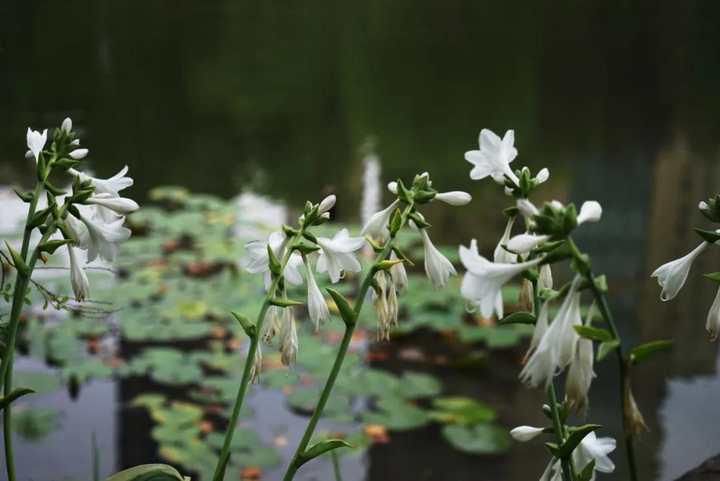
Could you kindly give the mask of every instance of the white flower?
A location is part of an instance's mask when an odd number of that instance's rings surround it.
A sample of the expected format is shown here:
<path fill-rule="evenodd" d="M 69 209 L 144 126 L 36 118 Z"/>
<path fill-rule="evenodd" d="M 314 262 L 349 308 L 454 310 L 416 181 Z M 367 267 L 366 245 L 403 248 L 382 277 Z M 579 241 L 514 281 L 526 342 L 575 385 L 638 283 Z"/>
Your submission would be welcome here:
<path fill-rule="evenodd" d="M 576 218 L 578 225 L 588 222 L 597 222 L 600 220 L 602 213 L 602 208 L 600 204 L 596 201 L 585 201 L 582 205 L 579 213 Z"/>
<path fill-rule="evenodd" d="M 343 272 L 360 272 L 362 269 L 361 265 L 355 256 L 354 252 L 362 248 L 365 242 L 364 238 L 360 237 L 350 237 L 348 230 L 344 227 L 331 238 L 317 237 L 317 243 L 321 249 L 320 257 L 317 262 L 316 268 L 318 272 L 327 272 L 330 278 L 332 283 L 337 283 L 343 275 Z"/>
<path fill-rule="evenodd" d="M 408 283 L 408 279 L 407 272 L 405 268 L 404 262 L 399 262 L 391 267 L 389 271 L 391 275 L 393 281 L 398 291 L 401 291 L 407 287 Z M 390 260 L 398 260 L 398 256 L 393 251 L 390 256 Z"/>
<path fill-rule="evenodd" d="M 315 329 L 318 330 L 320 321 L 325 321 L 329 316 L 329 310 L 325 299 L 316 282 L 311 265 L 306 265 L 306 274 L 308 290 L 307 301 L 310 318 L 315 322 Z"/>
<path fill-rule="evenodd" d="M 452 264 L 433 244 L 425 228 L 420 230 L 424 248 L 424 264 L 426 274 L 436 288 L 444 287 L 451 275 L 456 275 L 456 271 Z"/>
<path fill-rule="evenodd" d="M 515 218 L 514 217 L 510 217 L 507 222 L 504 232 L 499 241 L 494 251 L 493 260 L 497 263 L 515 263 L 517 260 L 517 255 L 510 252 L 504 248 L 510 238 L 510 235 Z"/>
<path fill-rule="evenodd" d="M 532 202 L 527 199 L 517 199 L 516 205 L 518 209 L 525 219 L 529 220 L 535 215 L 539 214 L 539 210 L 537 208 Z"/>
<path fill-rule="evenodd" d="M 81 215 L 80 219 L 87 228 L 87 236 L 80 235 L 80 237 L 86 244 L 80 246 L 87 249 L 87 261 L 91 262 L 98 257 L 110 262 L 114 261 L 117 251 L 117 244 L 130 238 L 131 231 L 123 226 L 124 218 L 121 217 L 111 222 L 104 222 L 100 219 L 96 217 L 92 218 L 88 215 Z"/>
<path fill-rule="evenodd" d="M 484 129 L 480 132 L 479 139 L 479 144 L 480 150 L 467 151 L 464 158 L 475 166 L 470 173 L 471 180 L 481 180 L 490 175 L 497 183 L 505 184 L 505 176 L 509 177 L 516 185 L 518 182 L 518 178 L 512 170 L 509 165 L 517 155 L 517 150 L 514 146 L 514 130 L 508 130 L 502 139 L 488 129 Z"/>
<path fill-rule="evenodd" d="M 61 126 L 61 130 L 68 134 L 71 133 L 73 125 L 71 118 L 67 117 L 62 121 Z"/>
<path fill-rule="evenodd" d="M 398 191 L 398 184 L 396 181 L 392 181 L 387 184 L 387 186 L 388 190 L 392 193 L 396 195 L 397 195 Z"/>
<path fill-rule="evenodd" d="M 523 233 L 515 236 L 507 241 L 507 248 L 512 251 L 522 254 L 529 252 L 541 244 L 547 241 L 550 236 L 546 235 L 539 235 L 527 233 Z"/>
<path fill-rule="evenodd" d="M 373 214 L 362 229 L 361 234 L 379 238 L 386 238 L 389 234 L 388 225 L 390 218 L 400 202 L 399 200 L 395 200 L 386 208 Z"/>
<path fill-rule="evenodd" d="M 531 440 L 537 437 L 544 432 L 544 428 L 524 425 L 515 428 L 510 431 L 510 435 L 516 440 L 522 442 L 526 442 Z"/>
<path fill-rule="evenodd" d="M 552 272 L 550 264 L 543 264 L 540 268 L 538 280 L 538 289 L 553 289 L 553 281 Z"/>
<path fill-rule="evenodd" d="M 706 325 L 706 330 L 710 337 L 710 340 L 716 341 L 720 332 L 720 287 L 717 292 L 713 302 L 710 308 L 707 316 Z"/>
<path fill-rule="evenodd" d="M 550 175 L 549 170 L 546 168 L 542 168 L 537 174 L 534 179 L 537 184 L 541 184 L 545 182 L 549 179 Z"/>
<path fill-rule="evenodd" d="M 124 216 L 139 209 L 138 204 L 134 201 L 132 199 L 112 196 L 109 194 L 98 194 L 92 196 L 86 200 L 86 204 L 93 204 L 112 211 L 119 215 Z"/>
<path fill-rule="evenodd" d="M 252 241 L 246 244 L 247 256 L 243 259 L 242 265 L 248 273 L 262 273 L 264 277 L 265 290 L 269 289 L 272 282 L 272 278 L 269 265 L 268 244 L 279 261 L 282 258 L 285 247 L 286 237 L 283 232 L 279 231 L 270 234 L 267 241 Z M 301 285 L 303 282 L 303 277 L 300 271 L 300 267 L 302 264 L 302 258 L 296 251 L 290 255 L 284 271 L 284 277 L 287 282 L 293 285 Z"/>
<path fill-rule="evenodd" d="M 678 293 L 684 285 L 692 265 L 697 256 L 703 252 L 710 245 L 706 242 L 702 242 L 699 246 L 683 257 L 669 262 L 657 268 L 651 275 L 651 277 L 656 277 L 660 286 L 663 288 L 660 297 L 662 301 L 667 301 L 673 299 Z"/>
<path fill-rule="evenodd" d="M 294 363 L 296 359 L 299 346 L 296 323 L 292 308 L 284 308 L 282 315 L 281 346 L 281 361 L 283 365 L 288 366 Z"/>
<path fill-rule="evenodd" d="M 391 328 L 396 326 L 398 321 L 398 308 L 396 287 L 391 276 L 386 271 L 381 271 L 375 274 L 375 285 L 372 293 L 373 299 L 373 303 L 378 319 L 378 338 L 381 340 L 389 340 Z"/>
<path fill-rule="evenodd" d="M 580 294 L 577 290 L 580 282 L 579 276 L 573 280 L 568 293 L 550 326 L 546 329 L 537 347 L 530 356 L 528 361 L 520 374 L 520 380 L 534 387 L 551 382 L 553 376 L 570 363 L 574 356 L 577 342 L 579 337 L 573 326 L 581 324 L 580 309 Z"/>
<path fill-rule="evenodd" d="M 321 215 L 331 210 L 334 206 L 336 202 L 336 196 L 334 195 L 327 196 L 320 202 L 318 211 Z"/>
<path fill-rule="evenodd" d="M 495 312 L 500 319 L 503 315 L 502 286 L 511 279 L 525 270 L 538 264 L 541 258 L 534 259 L 530 261 L 516 264 L 491 262 L 485 258 L 479 255 L 476 240 L 472 239 L 469 249 L 461 245 L 459 249 L 460 258 L 467 271 L 462 282 L 461 291 L 462 295 L 478 307 L 482 316 L 488 318 Z"/>
<path fill-rule="evenodd" d="M 70 145 L 74 146 L 78 146 L 80 145 L 80 141 L 79 139 L 75 139 L 70 142 Z"/>
<path fill-rule="evenodd" d="M 78 302 L 84 301 L 89 295 L 89 290 L 90 288 L 87 276 L 83 268 L 79 264 L 76 254 L 76 248 L 69 245 L 67 246 L 69 255 L 71 284 L 75 297 Z"/>
<path fill-rule="evenodd" d="M 119 197 L 119 191 L 123 190 L 133 185 L 133 179 L 124 175 L 128 172 L 128 167 L 124 166 L 117 174 L 107 179 L 99 179 L 88 175 L 84 173 L 71 168 L 67 171 L 72 175 L 79 176 L 81 181 L 90 181 L 95 189 L 96 194 L 106 193 L 116 197 Z"/>
<path fill-rule="evenodd" d="M 575 354 L 570 366 L 566 380 L 566 395 L 570 408 L 574 409 L 579 412 L 584 412 L 588 404 L 588 394 L 592 381 L 595 376 L 593 369 L 593 342 L 585 338 L 579 338 L 577 342 L 577 346 Z"/>
<path fill-rule="evenodd" d="M 537 348 L 540 342 L 548 328 L 549 322 L 549 310 L 548 303 L 546 302 L 541 305 L 535 325 L 529 348 L 524 358 L 523 362 L 525 362 L 529 357 Z"/>
<path fill-rule="evenodd" d="M 616 467 L 613 462 L 607 455 L 616 449 L 616 440 L 610 437 L 598 438 L 594 432 L 591 432 L 586 435 L 578 446 L 573 452 L 572 459 L 577 472 L 579 472 L 587 466 L 591 461 L 595 461 L 594 469 L 599 472 L 606 473 L 612 473 Z M 595 476 L 593 475 L 592 480 Z"/>
<path fill-rule="evenodd" d="M 283 308 L 276 306 L 269 306 L 266 313 L 263 325 L 262 326 L 260 336 L 262 340 L 268 343 L 281 331 L 282 323 L 282 316 Z"/>
<path fill-rule="evenodd" d="M 84 158 L 88 155 L 89 151 L 88 149 L 84 148 L 78 148 L 80 149 L 75 149 L 70 152 L 69 155 L 72 159 L 79 160 L 83 159 Z"/>
<path fill-rule="evenodd" d="M 461 191 L 450 191 L 450 192 L 437 193 L 433 200 L 437 200 L 448 204 L 454 206 L 462 206 L 468 204 L 472 199 L 471 194 Z"/>
<path fill-rule="evenodd" d="M 37 131 L 32 130 L 28 127 L 26 136 L 27 146 L 31 153 L 37 162 L 42 151 L 47 141 L 47 128 L 41 133 Z"/>

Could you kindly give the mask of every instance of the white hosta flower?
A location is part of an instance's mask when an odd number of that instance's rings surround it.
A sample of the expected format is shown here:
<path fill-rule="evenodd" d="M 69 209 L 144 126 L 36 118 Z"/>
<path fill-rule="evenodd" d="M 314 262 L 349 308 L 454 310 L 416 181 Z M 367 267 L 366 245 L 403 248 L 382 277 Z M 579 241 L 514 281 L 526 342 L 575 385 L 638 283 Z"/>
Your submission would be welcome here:
<path fill-rule="evenodd" d="M 258 344 L 256 347 L 255 354 L 253 360 L 253 364 L 251 369 L 250 376 L 251 383 L 258 383 L 259 381 L 260 374 L 262 370 L 262 345 Z"/>
<path fill-rule="evenodd" d="M 554 376 L 574 358 L 578 336 L 573 326 L 582 324 L 580 309 L 580 294 L 577 290 L 581 277 L 576 277 L 572 283 L 570 289 L 550 326 L 546 329 L 533 353 L 529 357 L 528 361 L 520 374 L 520 378 L 524 383 L 536 387 L 542 384 L 547 386 Z"/>
<path fill-rule="evenodd" d="M 386 208 L 373 214 L 362 229 L 361 234 L 384 239 L 389 235 L 388 223 L 393 213 L 400 203 L 400 200 L 395 200 Z"/>
<path fill-rule="evenodd" d="M 530 219 L 535 215 L 539 214 L 539 210 L 537 208 L 532 202 L 525 198 L 516 200 L 516 205 L 519 211 L 525 219 Z"/>
<path fill-rule="evenodd" d="M 71 284 L 75 297 L 78 302 L 83 302 L 89 295 L 90 286 L 87 276 L 84 270 L 80 265 L 77 258 L 76 248 L 69 245 L 67 247 L 69 256 L 70 266 L 70 274 Z"/>
<path fill-rule="evenodd" d="M 67 134 L 71 133 L 72 131 L 73 123 L 71 117 L 67 117 L 62 121 L 61 126 L 61 130 L 62 130 Z"/>
<path fill-rule="evenodd" d="M 540 268 L 538 280 L 538 289 L 553 289 L 553 278 L 551 269 L 550 264 L 543 264 Z"/>
<path fill-rule="evenodd" d="M 537 174 L 534 179 L 537 184 L 541 184 L 545 182 L 549 179 L 550 175 L 549 170 L 546 168 L 542 168 Z"/>
<path fill-rule="evenodd" d="M 538 314 L 535 325 L 529 348 L 522 362 L 526 362 L 529 357 L 535 351 L 548 328 L 549 324 L 549 311 L 548 302 L 544 302 L 541 307 Z"/>
<path fill-rule="evenodd" d="M 282 325 L 282 318 L 283 308 L 276 306 L 270 306 L 267 311 L 265 317 L 261 330 L 260 337 L 264 342 L 268 343 L 281 331 Z"/>
<path fill-rule="evenodd" d="M 125 216 L 139 209 L 139 205 L 131 199 L 127 198 L 111 196 L 112 195 L 106 193 L 102 194 L 93 195 L 85 201 L 88 204 L 93 204 L 109 210 L 121 216 Z"/>
<path fill-rule="evenodd" d="M 407 287 L 408 283 L 408 279 L 407 272 L 405 268 L 404 262 L 399 262 L 391 267 L 389 271 L 391 275 L 393 281 L 398 291 L 402 291 Z M 390 260 L 398 260 L 398 256 L 393 251 L 390 256 Z"/>
<path fill-rule="evenodd" d="M 283 232 L 278 231 L 270 234 L 267 241 L 252 241 L 246 244 L 247 256 L 243 259 L 242 265 L 248 273 L 262 273 L 264 277 L 264 285 L 268 290 L 272 282 L 272 278 L 269 265 L 268 244 L 279 261 L 282 258 L 285 247 L 286 237 Z M 303 277 L 300 271 L 300 267 L 303 263 L 300 255 L 296 252 L 291 254 L 285 267 L 284 274 L 285 280 L 292 285 L 301 285 L 303 282 Z"/>
<path fill-rule="evenodd" d="M 710 245 L 706 242 L 703 242 L 685 256 L 662 265 L 655 270 L 650 277 L 656 277 L 660 286 L 663 288 L 660 297 L 662 301 L 667 301 L 674 298 L 685 284 L 690 269 L 694 260 Z"/>
<path fill-rule="evenodd" d="M 80 219 L 87 229 L 87 236 L 80 235 L 81 239 L 85 241 L 85 245 L 80 247 L 87 248 L 87 259 L 90 263 L 98 257 L 104 260 L 110 262 L 114 261 L 117 253 L 117 244 L 130 238 L 131 231 L 123 226 L 124 218 L 121 217 L 111 222 L 105 222 L 98 218 L 87 215 L 81 215 Z"/>
<path fill-rule="evenodd" d="M 378 340 L 389 340 L 391 329 L 398 324 L 398 315 L 399 309 L 397 299 L 396 287 L 391 275 L 384 271 L 380 271 L 374 276 L 375 284 L 372 293 L 373 303 L 378 319 Z"/>
<path fill-rule="evenodd" d="M 75 139 L 70 142 L 70 145 L 74 146 L 78 146 L 80 145 L 80 141 L 79 139 Z"/>
<path fill-rule="evenodd" d="M 480 180 L 490 176 L 498 183 L 505 184 L 505 176 L 509 177 L 516 185 L 519 180 L 510 167 L 510 164 L 518 154 L 517 150 L 514 146 L 514 130 L 508 130 L 502 139 L 488 129 L 484 129 L 480 132 L 479 139 L 479 144 L 480 150 L 469 151 L 465 153 L 465 159 L 474 165 L 470 173 L 471 180 Z"/>
<path fill-rule="evenodd" d="M 31 130 L 28 126 L 26 137 L 27 147 L 37 162 L 39 158 L 40 153 L 42 152 L 47 141 L 47 135 L 48 131 L 47 129 L 43 130 L 42 134 L 38 131 Z"/>
<path fill-rule="evenodd" d="M 89 151 L 88 149 L 84 148 L 78 148 L 80 149 L 75 149 L 73 150 L 68 154 L 71 158 L 75 160 L 79 160 L 83 159 L 88 155 Z"/>
<path fill-rule="evenodd" d="M 503 315 L 502 287 L 511 279 L 525 270 L 538 264 L 542 260 L 538 258 L 530 261 L 516 264 L 492 262 L 478 254 L 477 241 L 473 239 L 469 248 L 460 245 L 459 252 L 461 261 L 467 270 L 462 282 L 461 291 L 463 296 L 479 308 L 481 316 L 488 318 L 495 312 L 500 319 Z"/>
<path fill-rule="evenodd" d="M 585 412 L 588 404 L 588 394 L 592 381 L 595 376 L 593 369 L 593 342 L 585 338 L 579 338 L 577 342 L 577 346 L 574 358 L 571 363 L 566 380 L 566 395 L 570 408 L 574 409 L 579 412 Z"/>
<path fill-rule="evenodd" d="M 322 200 L 319 205 L 319 212 L 321 215 L 330 211 L 334 206 L 336 202 L 336 195 L 329 195 Z"/>
<path fill-rule="evenodd" d="M 711 341 L 716 341 L 720 332 L 720 288 L 718 288 L 716 295 L 707 315 L 706 326 L 706 330 L 709 336 Z"/>
<path fill-rule="evenodd" d="M 282 318 L 281 345 L 280 347 L 281 355 L 281 361 L 283 365 L 288 366 L 295 363 L 299 346 L 296 323 L 292 307 L 283 309 Z"/>
<path fill-rule="evenodd" d="M 548 240 L 550 236 L 546 235 L 537 235 L 529 233 L 524 233 L 515 236 L 508 240 L 507 244 L 507 248 L 512 251 L 522 254 L 530 252 L 532 250 Z"/>
<path fill-rule="evenodd" d="M 515 428 L 510 431 L 510 435 L 516 440 L 522 442 L 526 442 L 536 438 L 544 432 L 544 428 L 524 425 Z"/>
<path fill-rule="evenodd" d="M 573 452 L 572 457 L 576 471 L 579 472 L 587 466 L 591 461 L 595 461 L 594 471 L 605 473 L 612 473 L 616 467 L 608 455 L 616 449 L 616 440 L 609 437 L 598 438 L 595 432 L 591 432 L 586 435 L 578 446 Z M 594 473 L 591 480 L 595 478 Z"/>
<path fill-rule="evenodd" d="M 493 260 L 497 263 L 515 263 L 517 260 L 517 255 L 510 252 L 503 247 L 508 243 L 515 218 L 514 217 L 510 217 L 507 222 L 504 232 L 499 241 L 494 251 Z"/>
<path fill-rule="evenodd" d="M 123 190 L 133 185 L 134 182 L 132 178 L 126 176 L 129 167 L 125 166 L 117 174 L 107 179 L 101 179 L 90 176 L 84 173 L 71 168 L 67 170 L 71 175 L 78 176 L 81 181 L 90 181 L 95 189 L 95 193 L 100 194 L 105 193 L 117 197 L 119 196 L 119 191 Z"/>
<path fill-rule="evenodd" d="M 431 281 L 434 287 L 439 288 L 444 287 L 451 275 L 456 275 L 456 270 L 450 261 L 435 247 L 425 229 L 420 229 L 424 248 L 424 264 L 426 274 Z"/>
<path fill-rule="evenodd" d="M 325 299 L 316 282 L 311 265 L 306 265 L 306 274 L 308 290 L 307 301 L 310 319 L 314 321 L 316 332 L 319 328 L 319 323 L 329 318 L 329 309 Z"/>
<path fill-rule="evenodd" d="M 433 200 L 437 200 L 448 204 L 454 206 L 462 206 L 468 204 L 472 199 L 471 194 L 461 191 L 450 191 L 450 192 L 437 193 Z"/>
<path fill-rule="evenodd" d="M 360 272 L 362 269 L 360 262 L 355 258 L 355 252 L 362 248 L 365 242 L 364 238 L 360 237 L 350 237 L 349 232 L 346 228 L 342 228 L 331 240 L 330 238 L 318 237 L 317 242 L 321 249 L 320 257 L 317 262 L 316 268 L 318 272 L 327 272 L 330 278 L 332 283 L 336 283 L 341 279 L 345 272 Z"/>
<path fill-rule="evenodd" d="M 602 208 L 600 204 L 596 201 L 585 201 L 582 205 L 579 213 L 576 218 L 578 225 L 588 222 L 597 222 L 601 219 L 602 213 Z"/>

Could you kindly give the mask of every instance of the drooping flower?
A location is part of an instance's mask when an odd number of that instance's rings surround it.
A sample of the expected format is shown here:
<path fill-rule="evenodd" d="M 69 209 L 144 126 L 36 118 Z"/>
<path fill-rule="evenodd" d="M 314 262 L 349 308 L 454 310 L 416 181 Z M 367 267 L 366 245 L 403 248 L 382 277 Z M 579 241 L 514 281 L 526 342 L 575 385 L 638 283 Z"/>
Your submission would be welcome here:
<path fill-rule="evenodd" d="M 718 288 L 716 295 L 712 304 L 709 310 L 706 321 L 706 330 L 709 336 L 711 341 L 716 341 L 720 332 L 720 288 Z"/>
<path fill-rule="evenodd" d="M 566 396 L 568 400 L 569 407 L 579 412 L 585 412 L 588 404 L 588 394 L 592 381 L 595 376 L 593 369 L 593 344 L 591 340 L 584 338 L 579 338 L 577 342 L 577 346 L 574 357 L 570 365 L 566 381 Z"/>
<path fill-rule="evenodd" d="M 399 262 L 391 267 L 389 271 L 391 275 L 393 281 L 398 291 L 403 291 L 407 287 L 408 283 L 408 279 L 407 272 L 405 267 L 404 262 Z M 398 260 L 398 256 L 393 251 L 390 256 L 390 260 Z"/>
<path fill-rule="evenodd" d="M 460 245 L 459 252 L 461 261 L 467 270 L 462 282 L 461 291 L 463 296 L 479 308 L 481 315 L 487 318 L 495 312 L 500 319 L 503 315 L 502 287 L 511 279 L 525 270 L 539 264 L 541 258 L 521 263 L 503 263 L 491 262 L 479 254 L 476 240 L 473 238 L 469 248 Z"/>
<path fill-rule="evenodd" d="M 396 199 L 389 206 L 382 210 L 377 212 L 371 216 L 363 228 L 360 234 L 383 239 L 389 236 L 388 224 L 391 216 L 400 203 L 400 201 Z"/>
<path fill-rule="evenodd" d="M 544 432 L 544 428 L 524 425 L 515 428 L 510 431 L 510 435 L 516 440 L 522 442 L 526 442 L 536 438 Z"/>
<path fill-rule="evenodd" d="M 281 330 L 282 324 L 282 308 L 277 306 L 269 306 L 265 316 L 260 335 L 261 339 L 268 344 Z"/>
<path fill-rule="evenodd" d="M 581 278 L 577 276 L 573 281 L 568 293 L 550 325 L 544 332 L 536 349 L 532 353 L 520 374 L 520 379 L 525 383 L 531 386 L 536 387 L 542 384 L 547 385 L 558 372 L 569 364 L 574 357 L 577 343 L 579 337 L 573 326 L 582 324 L 580 309 L 580 295 L 578 288 Z"/>
<path fill-rule="evenodd" d="M 525 219 L 530 219 L 535 215 L 539 214 L 539 210 L 537 208 L 532 202 L 525 198 L 517 199 L 516 205 L 519 211 Z"/>
<path fill-rule="evenodd" d="M 344 272 L 360 272 L 362 269 L 360 262 L 355 258 L 355 252 L 362 248 L 365 242 L 364 238 L 360 237 L 350 237 L 349 232 L 345 227 L 335 234 L 333 238 L 318 237 L 317 242 L 321 249 L 320 257 L 318 259 L 316 267 L 318 272 L 327 272 L 330 278 L 332 283 L 337 283 L 342 277 Z"/>
<path fill-rule="evenodd" d="M 306 276 L 308 289 L 307 300 L 308 310 L 310 318 L 314 321 L 316 332 L 319 328 L 319 323 L 326 320 L 329 316 L 329 309 L 325 299 L 316 282 L 311 265 L 306 265 Z"/>
<path fill-rule="evenodd" d="M 123 226 L 124 220 L 123 216 L 110 222 L 105 222 L 98 217 L 85 214 L 81 214 L 80 219 L 86 228 L 86 231 L 82 231 L 78 233 L 78 246 L 87 250 L 87 259 L 90 263 L 98 257 L 108 262 L 114 261 L 119 243 L 126 240 L 130 237 L 131 231 Z M 77 227 L 73 229 L 77 231 Z"/>
<path fill-rule="evenodd" d="M 374 279 L 375 280 L 372 293 L 373 303 L 378 320 L 378 340 L 389 340 L 391 329 L 397 325 L 399 309 L 397 299 L 397 294 L 395 285 L 391 275 L 385 271 L 380 271 L 375 274 Z"/>
<path fill-rule="evenodd" d="M 541 305 L 535 325 L 529 348 L 522 362 L 526 362 L 529 357 L 537 348 L 549 325 L 549 310 L 548 303 L 546 302 Z"/>
<path fill-rule="evenodd" d="M 110 194 L 111 196 L 118 197 L 120 191 L 132 186 L 134 182 L 132 178 L 126 176 L 129 167 L 125 166 L 117 174 L 107 179 L 102 179 L 96 178 L 74 169 L 68 169 L 68 173 L 79 177 L 81 181 L 90 181 L 95 189 L 95 193 L 100 194 Z"/>
<path fill-rule="evenodd" d="M 553 281 L 552 272 L 550 264 L 543 264 L 540 268 L 539 272 L 538 283 L 538 289 L 553 289 Z"/>
<path fill-rule="evenodd" d="M 532 282 L 527 279 L 522 279 L 520 292 L 518 298 L 518 304 L 519 308 L 525 311 L 530 312 L 534 311 L 534 290 Z"/>
<path fill-rule="evenodd" d="M 612 473 L 616 467 L 608 455 L 616 449 L 616 440 L 609 437 L 598 438 L 595 432 L 589 432 L 582 440 L 572 454 L 573 464 L 578 472 L 582 471 L 590 462 L 595 461 L 594 471 L 605 473 Z M 591 481 L 595 478 L 594 472 Z"/>
<path fill-rule="evenodd" d="M 93 195 L 85 201 L 88 204 L 93 204 L 99 206 L 103 209 L 107 209 L 121 216 L 125 216 L 139 209 L 139 205 L 132 199 L 115 196 L 106 193 Z"/>
<path fill-rule="evenodd" d="M 471 194 L 461 191 L 450 191 L 436 194 L 433 200 L 437 200 L 448 204 L 454 206 L 462 206 L 468 204 L 472 199 Z"/>
<path fill-rule="evenodd" d="M 497 183 L 504 184 L 506 175 L 517 185 L 518 179 L 510 167 L 510 164 L 518 154 L 517 150 L 514 146 L 514 130 L 508 130 L 502 139 L 494 133 L 488 129 L 484 129 L 480 132 L 479 139 L 479 144 L 480 150 L 469 151 L 465 153 L 465 159 L 474 165 L 470 173 L 471 180 L 480 180 L 486 177 L 491 176 Z"/>
<path fill-rule="evenodd" d="M 504 232 L 499 241 L 494 251 L 493 260 L 497 263 L 515 263 L 517 260 L 517 255 L 510 252 L 503 247 L 509 242 L 510 234 L 514 223 L 515 217 L 510 217 L 507 222 Z"/>
<path fill-rule="evenodd" d="M 279 230 L 270 234 L 266 241 L 252 241 L 246 244 L 247 256 L 243 259 L 242 264 L 246 271 L 250 273 L 262 273 L 264 277 L 264 283 L 266 290 L 270 287 L 272 280 L 269 263 L 268 246 L 270 247 L 277 258 L 281 260 L 285 248 L 286 238 L 285 234 Z M 300 267 L 303 263 L 301 257 L 297 252 L 293 252 L 288 260 L 284 272 L 285 280 L 289 283 L 295 285 L 301 285 L 303 281 L 303 277 L 300 271 Z"/>
<path fill-rule="evenodd" d="M 259 381 L 260 374 L 262 370 L 262 363 L 263 359 L 262 350 L 262 345 L 258 343 L 256 347 L 255 354 L 253 359 L 253 363 L 250 374 L 250 379 L 252 383 L 258 383 Z"/>
<path fill-rule="evenodd" d="M 456 270 L 450 261 L 435 247 L 425 229 L 420 229 L 424 248 L 424 264 L 426 274 L 431 281 L 434 287 L 439 288 L 444 287 L 451 275 L 456 275 Z"/>
<path fill-rule="evenodd" d="M 282 319 L 281 342 L 280 350 L 281 352 L 281 361 L 283 365 L 288 366 L 295 363 L 299 346 L 297 330 L 293 309 L 289 307 L 284 309 L 283 308 Z"/>
<path fill-rule="evenodd" d="M 67 246 L 69 256 L 70 266 L 70 274 L 71 284 L 75 298 L 79 302 L 86 300 L 89 295 L 90 286 L 87 276 L 84 270 L 80 265 L 77 258 L 76 248 L 70 245 Z"/>
<path fill-rule="evenodd" d="M 42 134 L 38 131 L 34 131 L 28 127 L 26 137 L 27 147 L 37 162 L 39 158 L 40 154 L 43 150 L 47 141 L 47 134 L 48 130 L 46 129 L 43 130 Z"/>
<path fill-rule="evenodd" d="M 661 301 L 668 301 L 674 298 L 682 288 L 684 286 L 693 262 L 709 245 L 707 242 L 703 242 L 686 255 L 662 265 L 653 272 L 650 276 L 657 278 L 658 284 L 663 288 L 660 297 Z"/>

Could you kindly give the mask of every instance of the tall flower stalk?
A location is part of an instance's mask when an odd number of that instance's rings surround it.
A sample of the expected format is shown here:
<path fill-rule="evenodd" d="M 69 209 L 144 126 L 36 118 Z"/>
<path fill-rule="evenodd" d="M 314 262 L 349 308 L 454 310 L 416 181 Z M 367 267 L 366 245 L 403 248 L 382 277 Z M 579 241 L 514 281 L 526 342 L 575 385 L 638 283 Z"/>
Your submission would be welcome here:
<path fill-rule="evenodd" d="M 75 249 L 91 251 L 111 262 L 117 247 L 117 243 L 129 237 L 130 231 L 122 226 L 125 215 L 137 209 L 137 205 L 133 200 L 120 198 L 118 194 L 103 194 L 102 199 L 96 196 L 96 188 L 91 177 L 75 169 L 88 154 L 88 149 L 78 148 L 80 142 L 73 130 L 71 119 L 66 118 L 59 128 L 54 129 L 48 146 L 48 129 L 41 132 L 28 129 L 26 138 L 28 150 L 25 158 L 35 162 L 36 184 L 31 192 L 15 192 L 28 206 L 21 247 L 19 252 L 6 243 L 6 247 L 16 272 L 10 315 L 4 333 L 0 367 L 0 387 L 4 390 L 0 405 L 3 411 L 3 430 L 7 478 L 11 481 L 15 481 L 15 471 L 12 436 L 12 401 L 32 391 L 22 388 L 13 390 L 13 362 L 21 312 L 34 269 L 38 260 L 44 261 L 59 248 L 66 245 L 70 252 L 70 270 L 71 284 L 77 301 L 82 302 L 87 297 L 90 287 L 86 276 L 79 263 Z M 52 184 L 49 179 L 52 173 L 65 173 L 75 178 L 70 190 L 61 189 Z M 31 248 L 32 236 L 37 229 L 41 234 L 40 240 Z M 125 183 L 122 188 L 132 185 L 132 180 L 123 176 Z M 112 223 L 101 218 L 109 213 L 112 217 Z M 46 201 L 44 207 L 40 207 L 40 201 L 44 193 Z"/>

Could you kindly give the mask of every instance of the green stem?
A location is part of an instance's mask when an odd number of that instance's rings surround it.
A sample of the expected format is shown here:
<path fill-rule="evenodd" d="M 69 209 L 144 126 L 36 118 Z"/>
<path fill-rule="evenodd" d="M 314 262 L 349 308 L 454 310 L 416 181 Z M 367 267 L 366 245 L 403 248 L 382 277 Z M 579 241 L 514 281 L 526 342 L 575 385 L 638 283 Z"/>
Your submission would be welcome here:
<path fill-rule="evenodd" d="M 343 481 L 342 476 L 339 460 L 336 450 L 332 450 L 331 453 L 333 468 L 334 475 L 335 477 L 335 481 Z"/>
<path fill-rule="evenodd" d="M 551 381 L 547 389 L 547 393 L 552 416 L 553 426 L 559 446 L 565 442 L 565 429 L 559 415 L 557 396 L 555 390 L 554 382 Z M 573 470 L 569 458 L 560 458 L 563 478 L 566 481 L 574 481 Z"/>
<path fill-rule="evenodd" d="M 626 401 L 628 398 L 626 390 L 629 385 L 629 374 L 625 360 L 625 356 L 619 332 L 613 318 L 606 295 L 598 287 L 594 281 L 594 275 L 591 269 L 588 268 L 584 274 L 584 276 L 589 284 L 594 297 L 598 305 L 600 312 L 614 339 L 620 342 L 616 350 L 620 380 L 619 387 L 619 391 L 622 414 L 625 446 L 631 481 L 638 481 L 637 468 L 632 430 L 626 423 L 626 417 L 624 414 L 627 408 Z M 568 242 L 575 258 L 580 259 L 581 254 L 578 248 L 572 239 L 568 237 Z"/>
<path fill-rule="evenodd" d="M 213 481 L 223 481 L 230 455 L 230 448 L 235 431 L 238 419 L 249 385 L 252 382 L 254 361 L 262 331 L 262 327 L 267 311 L 280 283 L 283 278 L 282 274 L 278 276 L 275 276 L 269 289 L 257 318 L 253 335 L 250 336 L 250 346 L 247 353 L 245 365 L 226 433 L 223 445 L 213 476 Z M 292 247 L 294 240 L 298 237 L 293 237 L 289 242 L 285 253 L 281 262 L 281 273 L 283 273 L 286 265 L 292 252 Z"/>
<path fill-rule="evenodd" d="M 303 457 L 334 386 L 336 380 L 344 361 L 361 311 L 368 291 L 372 284 L 373 277 L 376 272 L 375 266 L 380 262 L 387 259 L 390 255 L 396 237 L 391 236 L 378 256 L 373 267 L 367 273 L 362 283 L 355 302 L 354 311 L 354 319 L 352 323 L 348 323 L 336 357 L 317 404 L 305 430 L 304 434 L 284 475 L 283 481 L 289 481 L 293 479 L 297 471 L 304 462 Z M 412 210 L 413 205 L 409 204 L 402 214 L 401 226 L 405 224 L 407 217 Z"/>

